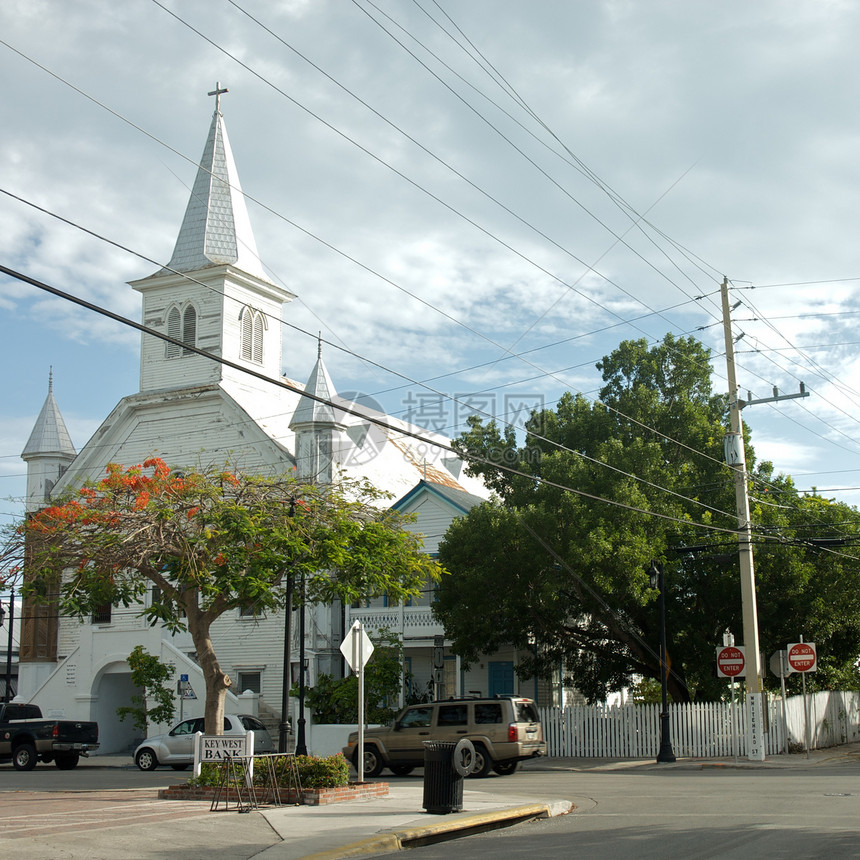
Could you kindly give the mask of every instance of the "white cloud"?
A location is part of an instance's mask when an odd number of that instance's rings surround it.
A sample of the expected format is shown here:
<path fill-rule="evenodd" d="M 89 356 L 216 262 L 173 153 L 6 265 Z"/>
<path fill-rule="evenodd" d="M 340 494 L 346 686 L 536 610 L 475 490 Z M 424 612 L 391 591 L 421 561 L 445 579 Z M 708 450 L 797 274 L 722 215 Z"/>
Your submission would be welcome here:
<path fill-rule="evenodd" d="M 4 94 L 0 186 L 161 263 L 170 256 L 213 107 L 206 95 L 218 79 L 231 90 L 221 102 L 244 189 L 254 199 L 249 208 L 263 262 L 302 300 L 287 306 L 286 318 L 311 336 L 285 329 L 285 370 L 302 381 L 311 368 L 317 331 L 353 352 L 419 380 L 482 365 L 437 383 L 452 394 L 517 382 L 554 400 L 566 385 L 593 392 L 600 380 L 592 365 L 623 339 L 692 333 L 713 347 L 716 385 L 726 385 L 717 287 L 724 273 L 735 283 L 796 285 L 732 293 L 748 303 L 736 311 L 740 387 L 761 394 L 807 382 L 813 397 L 749 413 L 757 447 L 782 470 L 855 466 L 857 402 L 834 382 L 855 389 L 854 336 L 859 270 L 855 246 L 860 128 L 852 93 L 860 8 L 837 2 L 753 3 L 602 2 L 571 4 L 478 0 L 446 9 L 497 71 L 482 69 L 415 6 L 387 1 L 380 6 L 408 31 L 384 22 L 431 70 L 426 69 L 356 6 L 328 0 L 242 3 L 293 49 L 266 33 L 225 0 L 165 4 L 250 68 L 203 40 L 155 5 L 29 0 L 0 7 L 2 39 L 128 120 L 118 118 L 9 49 L 0 46 Z M 39 411 L 48 364 L 65 368 L 57 380 L 57 398 L 94 423 L 137 385 L 137 334 L 5 278 L 0 283 L 0 311 L 11 332 L 2 347 L 6 364 L 20 369 L 6 400 L 8 456 L 27 441 L 18 416 Z M 137 320 L 140 300 L 124 282 L 152 273 L 153 266 L 0 194 L 0 260 L 32 276 Z M 325 352 L 338 388 L 377 391 L 404 385 L 392 374 L 330 348 Z M 498 73 L 559 137 L 553 138 L 491 79 Z M 587 175 L 590 170 L 656 227 L 640 224 Z M 299 57 L 298 51 L 383 115 L 377 116 Z M 493 363 L 513 344 L 527 356 Z M 791 354 L 789 345 L 810 346 L 809 354 Z M 456 321 L 407 296 L 412 292 Z M 535 381 L 541 370 L 562 372 Z"/>

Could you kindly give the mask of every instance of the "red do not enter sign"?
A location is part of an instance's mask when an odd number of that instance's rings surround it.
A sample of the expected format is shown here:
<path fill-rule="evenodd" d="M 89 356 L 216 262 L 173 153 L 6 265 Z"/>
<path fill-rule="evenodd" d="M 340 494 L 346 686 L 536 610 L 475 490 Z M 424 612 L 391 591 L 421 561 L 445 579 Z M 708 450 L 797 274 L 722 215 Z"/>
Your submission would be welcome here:
<path fill-rule="evenodd" d="M 727 646 L 722 648 L 717 648 L 717 664 L 718 676 L 734 678 L 745 674 L 745 654 L 743 648 L 738 646 Z"/>
<path fill-rule="evenodd" d="M 790 668 L 796 672 L 804 672 L 815 671 L 817 668 L 817 655 L 816 648 L 814 643 L 794 643 L 787 646 L 787 660 Z"/>

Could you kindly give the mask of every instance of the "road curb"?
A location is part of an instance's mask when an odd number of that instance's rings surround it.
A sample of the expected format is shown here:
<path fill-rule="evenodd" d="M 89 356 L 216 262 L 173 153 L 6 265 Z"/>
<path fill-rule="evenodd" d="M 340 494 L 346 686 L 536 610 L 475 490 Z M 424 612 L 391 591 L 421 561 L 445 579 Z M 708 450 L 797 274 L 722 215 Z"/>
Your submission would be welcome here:
<path fill-rule="evenodd" d="M 380 834 L 328 851 L 307 855 L 301 860 L 336 860 L 384 852 L 390 852 L 412 848 L 513 825 L 527 821 L 552 817 L 570 812 L 573 804 L 565 801 L 550 803 L 529 804 L 516 807 L 466 815 L 458 814 L 430 824 L 396 830 Z"/>

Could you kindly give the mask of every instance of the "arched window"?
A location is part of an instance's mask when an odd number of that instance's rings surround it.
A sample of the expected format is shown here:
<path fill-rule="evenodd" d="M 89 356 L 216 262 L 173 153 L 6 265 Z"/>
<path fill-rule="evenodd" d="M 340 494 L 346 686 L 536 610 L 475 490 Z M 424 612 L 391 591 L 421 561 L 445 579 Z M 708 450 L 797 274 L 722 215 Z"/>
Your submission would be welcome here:
<path fill-rule="evenodd" d="M 167 332 L 168 336 L 177 340 L 188 346 L 196 346 L 196 323 L 197 319 L 196 310 L 193 305 L 187 305 L 183 313 L 175 306 L 170 309 L 167 316 Z M 191 351 L 171 342 L 166 343 L 166 358 L 174 358 L 183 355 L 191 355 Z"/>
<path fill-rule="evenodd" d="M 265 327 L 265 319 L 261 313 L 249 307 L 244 307 L 241 314 L 241 355 L 243 359 L 259 364 L 263 363 L 263 335 Z"/>

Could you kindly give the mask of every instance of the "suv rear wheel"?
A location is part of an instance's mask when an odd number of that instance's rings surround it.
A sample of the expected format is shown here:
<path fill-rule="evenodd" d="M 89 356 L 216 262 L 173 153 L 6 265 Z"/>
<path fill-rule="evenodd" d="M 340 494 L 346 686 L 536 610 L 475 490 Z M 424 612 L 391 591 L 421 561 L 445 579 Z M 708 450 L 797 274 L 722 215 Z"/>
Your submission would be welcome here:
<path fill-rule="evenodd" d="M 493 763 L 485 747 L 479 743 L 474 744 L 475 753 L 474 760 L 474 767 L 471 776 L 477 778 L 482 778 L 487 776 L 492 768 Z"/>
<path fill-rule="evenodd" d="M 80 757 L 78 752 L 74 751 L 57 753 L 55 760 L 56 767 L 61 770 L 71 770 L 77 767 Z"/>
<path fill-rule="evenodd" d="M 364 764 L 364 776 L 374 777 L 379 775 L 385 767 L 385 763 L 376 747 L 372 744 L 365 744 L 363 764 Z M 354 763 L 357 771 L 357 752 L 356 750 L 356 757 Z"/>

